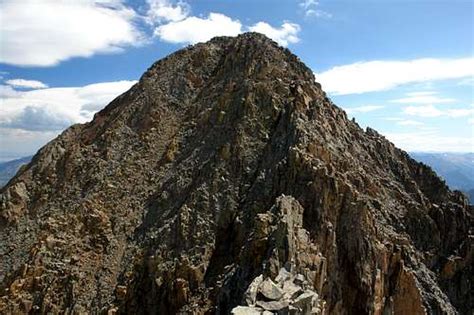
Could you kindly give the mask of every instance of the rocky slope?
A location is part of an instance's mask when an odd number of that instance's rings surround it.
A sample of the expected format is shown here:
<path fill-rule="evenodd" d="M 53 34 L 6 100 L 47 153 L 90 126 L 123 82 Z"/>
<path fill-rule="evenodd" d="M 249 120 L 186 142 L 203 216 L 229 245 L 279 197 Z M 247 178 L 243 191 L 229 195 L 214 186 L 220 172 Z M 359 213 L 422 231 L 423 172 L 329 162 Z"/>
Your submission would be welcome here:
<path fill-rule="evenodd" d="M 0 313 L 139 314 L 256 314 L 272 312 L 299 314 L 468 314 L 473 308 L 473 210 L 461 194 L 449 190 L 430 168 L 418 163 L 373 130 L 363 130 L 327 98 L 311 72 L 298 58 L 261 34 L 247 33 L 234 38 L 222 37 L 178 51 L 152 65 L 137 84 L 98 113 L 90 124 L 74 125 L 45 147 L 0 192 Z"/>

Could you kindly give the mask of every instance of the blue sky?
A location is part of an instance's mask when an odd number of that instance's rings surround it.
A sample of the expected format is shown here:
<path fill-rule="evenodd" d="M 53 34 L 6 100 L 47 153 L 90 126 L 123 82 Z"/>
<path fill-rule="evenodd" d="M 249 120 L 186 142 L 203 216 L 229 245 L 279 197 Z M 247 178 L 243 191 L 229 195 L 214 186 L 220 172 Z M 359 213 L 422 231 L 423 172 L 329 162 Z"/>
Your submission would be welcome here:
<path fill-rule="evenodd" d="M 199 1 L 150 0 L 136 1 L 104 0 L 94 1 L 0 0 L 0 161 L 31 154 L 72 123 L 84 122 L 116 96 L 128 89 L 153 62 L 187 45 L 206 40 L 217 35 L 232 35 L 251 30 L 264 33 L 295 53 L 315 72 L 316 78 L 336 104 L 342 107 L 364 127 L 370 126 L 378 130 L 398 146 L 408 151 L 441 151 L 474 152 L 474 49 L 473 45 L 474 10 L 472 1 L 408 0 L 351 1 L 317 0 L 215 0 Z"/>

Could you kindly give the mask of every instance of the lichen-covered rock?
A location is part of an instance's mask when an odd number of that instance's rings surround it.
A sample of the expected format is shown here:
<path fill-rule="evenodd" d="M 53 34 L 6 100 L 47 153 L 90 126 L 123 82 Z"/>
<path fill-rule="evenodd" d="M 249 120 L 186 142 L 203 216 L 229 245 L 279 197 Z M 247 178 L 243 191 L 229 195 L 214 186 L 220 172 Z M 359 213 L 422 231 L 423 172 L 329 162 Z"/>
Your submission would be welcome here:
<path fill-rule="evenodd" d="M 364 131 L 327 97 L 311 72 L 297 57 L 262 35 L 249 32 L 235 37 L 221 37 L 179 51 L 151 65 L 136 85 L 96 114 L 92 122 L 72 126 L 43 148 L 0 192 L 0 313 L 71 314 L 226 314 L 233 310 L 270 312 L 257 304 L 273 308 L 255 292 L 254 278 L 271 279 L 283 294 L 276 302 L 288 313 L 363 314 L 469 314 L 474 308 L 472 284 L 474 243 L 472 210 L 461 193 L 451 192 L 430 168 L 418 163 L 371 128 Z M 299 296 L 302 306 L 292 306 Z"/>

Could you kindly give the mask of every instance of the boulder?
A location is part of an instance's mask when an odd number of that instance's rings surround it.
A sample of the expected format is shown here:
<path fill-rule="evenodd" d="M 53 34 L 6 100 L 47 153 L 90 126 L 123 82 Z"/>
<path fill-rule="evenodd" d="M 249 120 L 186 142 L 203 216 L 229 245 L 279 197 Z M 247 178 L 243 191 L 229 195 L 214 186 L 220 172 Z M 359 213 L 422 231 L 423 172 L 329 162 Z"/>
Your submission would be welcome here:
<path fill-rule="evenodd" d="M 298 308 L 300 314 L 311 314 L 313 307 L 315 307 L 317 302 L 318 296 L 315 292 L 307 290 L 296 298 L 292 303 L 292 306 Z"/>
<path fill-rule="evenodd" d="M 281 289 L 269 278 L 267 278 L 259 285 L 258 292 L 262 294 L 266 299 L 273 300 L 278 300 L 282 298 L 283 297 L 283 293 Z"/>
<path fill-rule="evenodd" d="M 254 279 L 247 289 L 244 295 L 244 299 L 247 305 L 255 305 L 256 301 L 256 299 L 259 287 L 263 280 L 263 275 L 260 275 Z"/>

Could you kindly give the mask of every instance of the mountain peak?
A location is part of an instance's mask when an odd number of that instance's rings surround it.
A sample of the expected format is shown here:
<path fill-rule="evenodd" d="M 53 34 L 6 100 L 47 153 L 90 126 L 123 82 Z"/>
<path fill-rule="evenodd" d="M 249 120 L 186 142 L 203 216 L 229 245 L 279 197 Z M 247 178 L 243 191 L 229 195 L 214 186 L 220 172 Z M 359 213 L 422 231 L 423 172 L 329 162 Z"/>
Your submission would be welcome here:
<path fill-rule="evenodd" d="M 153 64 L 134 87 L 114 100 L 89 123 L 73 126 L 40 150 L 0 192 L 0 292 L 0 313 L 39 312 L 114 313 L 214 313 L 279 311 L 283 312 L 409 314 L 469 312 L 472 295 L 466 282 L 472 265 L 471 244 L 472 210 L 461 193 L 451 192 L 430 168 L 416 162 L 370 128 L 365 132 L 328 99 L 311 72 L 296 56 L 259 33 L 246 33 L 233 38 L 219 37 L 181 50 Z"/>
<path fill-rule="evenodd" d="M 265 35 L 261 33 L 255 32 L 247 32 L 234 36 L 218 36 L 211 39 L 210 42 L 219 42 L 223 41 L 228 42 L 230 41 L 236 43 L 234 42 L 241 42 L 243 41 L 261 45 L 263 43 L 273 45 L 277 45 L 277 43 Z"/>

